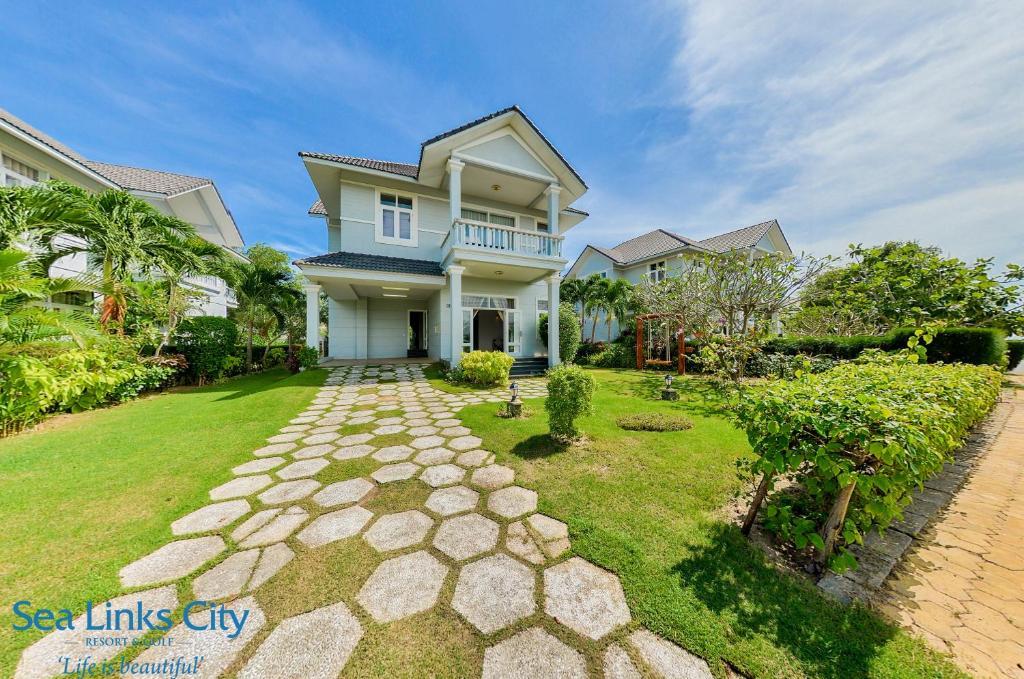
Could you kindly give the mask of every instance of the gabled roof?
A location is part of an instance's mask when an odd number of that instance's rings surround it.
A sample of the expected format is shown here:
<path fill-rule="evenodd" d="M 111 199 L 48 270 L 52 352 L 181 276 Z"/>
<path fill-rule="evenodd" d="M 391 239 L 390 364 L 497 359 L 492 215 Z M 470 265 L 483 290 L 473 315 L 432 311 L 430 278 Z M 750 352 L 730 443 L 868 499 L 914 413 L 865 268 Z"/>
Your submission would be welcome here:
<path fill-rule="evenodd" d="M 709 249 L 718 252 L 723 252 L 756 246 L 772 227 L 779 227 L 777 220 L 771 220 L 762 223 L 738 229 L 702 240 L 700 243 Z"/>
<path fill-rule="evenodd" d="M 87 165 L 115 182 L 126 189 L 173 196 L 213 184 L 212 180 L 193 176 L 121 165 L 91 161 L 85 161 Z"/>
<path fill-rule="evenodd" d="M 5 109 L 0 108 L 0 120 L 15 128 L 24 134 L 47 147 L 71 163 L 91 174 L 98 174 L 109 183 L 117 182 L 90 166 L 88 160 L 69 147 L 47 134 L 30 125 Z"/>
<path fill-rule="evenodd" d="M 427 260 L 411 259 L 340 251 L 296 260 L 294 264 L 298 266 L 305 265 L 324 266 L 338 268 L 433 276 L 444 276 L 439 262 Z"/>
<path fill-rule="evenodd" d="M 418 177 L 418 166 L 412 164 L 350 156 L 346 156 L 315 152 L 301 151 L 297 154 L 301 157 L 324 160 L 407 177 L 414 178 Z"/>
<path fill-rule="evenodd" d="M 322 200 L 318 198 L 311 206 L 306 214 L 313 216 L 327 216 L 327 212 Z"/>

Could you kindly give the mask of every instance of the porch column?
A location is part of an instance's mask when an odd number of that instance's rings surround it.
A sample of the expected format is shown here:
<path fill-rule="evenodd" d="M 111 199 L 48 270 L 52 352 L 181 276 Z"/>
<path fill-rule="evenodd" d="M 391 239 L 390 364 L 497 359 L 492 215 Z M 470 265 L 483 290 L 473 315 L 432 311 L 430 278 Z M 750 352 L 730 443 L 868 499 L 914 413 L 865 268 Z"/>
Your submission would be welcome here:
<path fill-rule="evenodd" d="M 461 359 L 463 334 L 463 311 L 461 302 L 462 294 L 462 284 L 461 280 L 465 267 L 456 265 L 451 265 L 446 269 L 449 277 L 451 340 L 450 366 L 455 367 Z"/>
<path fill-rule="evenodd" d="M 548 277 L 548 336 L 547 340 L 548 350 L 548 361 L 549 367 L 555 367 L 560 363 L 559 348 L 559 331 L 560 273 L 555 273 Z"/>
<path fill-rule="evenodd" d="M 320 323 L 319 319 L 321 286 L 317 284 L 308 283 L 303 286 L 306 294 L 306 346 L 319 350 L 320 343 L 319 338 Z"/>
<path fill-rule="evenodd" d="M 454 158 L 450 158 L 447 163 L 447 167 L 449 174 L 449 190 L 450 218 L 449 227 L 454 224 L 455 220 L 461 218 L 461 172 L 465 166 L 464 162 Z"/>
<path fill-rule="evenodd" d="M 560 210 L 559 207 L 559 196 L 561 189 L 557 184 L 551 183 L 545 192 L 548 198 L 548 222 L 550 235 L 555 236 L 559 236 L 559 225 L 558 223 Z"/>

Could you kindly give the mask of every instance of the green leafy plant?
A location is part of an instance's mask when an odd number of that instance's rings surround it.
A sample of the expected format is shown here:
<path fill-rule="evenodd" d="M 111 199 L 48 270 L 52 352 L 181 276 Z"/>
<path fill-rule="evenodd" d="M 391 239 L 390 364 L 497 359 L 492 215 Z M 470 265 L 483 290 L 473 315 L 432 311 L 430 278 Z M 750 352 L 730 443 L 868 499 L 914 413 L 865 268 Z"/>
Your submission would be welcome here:
<path fill-rule="evenodd" d="M 693 427 L 693 422 L 684 416 L 665 413 L 639 413 L 621 417 L 616 420 L 616 424 L 623 429 L 635 431 L 648 431 L 657 432 L 686 430 Z"/>
<path fill-rule="evenodd" d="M 241 357 L 233 355 L 229 355 L 224 358 L 222 369 L 222 374 L 225 376 L 234 376 L 242 373 L 244 369 L 244 361 Z"/>
<path fill-rule="evenodd" d="M 320 357 L 317 349 L 307 346 L 303 346 L 298 350 L 297 355 L 300 366 L 304 368 L 314 368 L 318 366 Z"/>
<path fill-rule="evenodd" d="M 576 314 L 571 305 L 564 302 L 559 305 L 559 356 L 562 362 L 569 363 L 574 362 L 581 344 L 581 331 Z M 538 335 L 545 348 L 548 340 L 548 314 L 541 314 L 538 324 Z"/>
<path fill-rule="evenodd" d="M 481 387 L 503 385 L 508 382 L 509 373 L 514 362 L 512 357 L 502 352 L 474 351 L 463 355 L 458 366 L 448 373 L 448 380 L 454 383 L 463 383 Z"/>
<path fill-rule="evenodd" d="M 234 322 L 225 318 L 207 316 L 186 318 L 178 326 L 173 343 L 188 361 L 190 374 L 199 384 L 218 379 L 224 371 L 226 359 L 233 354 L 238 338 L 238 329 Z"/>
<path fill-rule="evenodd" d="M 279 347 L 274 347 L 265 353 L 263 361 L 264 366 L 268 368 L 283 364 L 286 356 L 285 351 Z"/>
<path fill-rule="evenodd" d="M 562 441 L 572 441 L 579 437 L 580 433 L 576 427 L 575 420 L 583 415 L 590 413 L 592 409 L 592 398 L 596 385 L 595 379 L 580 367 L 564 364 L 551 369 L 548 374 L 548 396 L 545 402 L 545 408 L 548 414 L 549 430 L 552 438 Z"/>
<path fill-rule="evenodd" d="M 963 440 L 970 427 L 981 420 L 999 397 L 1000 372 L 989 366 L 914 364 L 907 354 L 866 356 L 859 363 L 845 363 L 819 374 L 800 373 L 795 380 L 773 382 L 762 389 L 742 395 L 735 412 L 757 456 L 742 471 L 762 479 L 743 529 L 749 530 L 762 500 L 766 500 L 764 527 L 802 550 L 812 544 L 822 561 L 831 557 L 833 569 L 842 570 L 856 563 L 845 547 L 860 542 L 869 529 L 885 529 L 911 500 L 911 492 L 940 470 Z M 793 482 L 786 491 L 773 490 L 780 476 Z"/>
<path fill-rule="evenodd" d="M 1008 361 L 1007 370 L 1014 370 L 1024 358 L 1024 340 L 1007 340 L 1007 355 Z"/>

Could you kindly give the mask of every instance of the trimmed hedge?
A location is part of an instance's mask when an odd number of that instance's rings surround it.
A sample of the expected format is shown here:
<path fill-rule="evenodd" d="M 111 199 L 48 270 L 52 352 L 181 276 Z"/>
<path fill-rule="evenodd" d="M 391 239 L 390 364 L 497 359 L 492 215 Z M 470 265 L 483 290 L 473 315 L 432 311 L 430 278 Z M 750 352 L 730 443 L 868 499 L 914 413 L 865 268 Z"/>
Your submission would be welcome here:
<path fill-rule="evenodd" d="M 1012 370 L 1016 368 L 1024 357 L 1024 340 L 1007 340 L 1008 356 L 1008 370 Z"/>
<path fill-rule="evenodd" d="M 226 360 L 232 353 L 238 339 L 238 327 L 231 319 L 212 316 L 198 316 L 184 319 L 178 326 L 173 339 L 175 347 L 188 359 L 190 375 L 201 384 L 219 379 L 224 372 Z"/>
<path fill-rule="evenodd" d="M 515 359 L 506 353 L 498 351 L 478 351 L 467 352 L 462 357 L 457 367 L 449 372 L 448 381 L 455 383 L 464 383 L 482 387 L 507 384 L 510 371 Z"/>
<path fill-rule="evenodd" d="M 987 414 L 998 398 L 1002 374 L 990 366 L 909 364 L 885 354 L 861 363 L 843 363 L 829 371 L 771 383 L 764 388 L 751 390 L 742 397 L 736 413 L 757 457 L 748 470 L 762 479 L 762 488 L 768 488 L 767 505 L 763 512 L 765 528 L 801 550 L 810 545 L 825 553 L 832 533 L 822 530 L 830 512 L 842 497 L 850 498 L 834 544 L 840 550 L 831 565 L 840 571 L 857 563 L 845 547 L 860 542 L 870 529 L 885 529 L 911 501 L 911 493 L 944 466 L 971 428 Z M 793 482 L 791 486 L 775 489 L 774 479 L 782 476 Z"/>
<path fill-rule="evenodd" d="M 927 348 L 928 362 L 963 363 L 979 365 L 1002 365 L 1007 347 L 1004 330 L 994 328 L 969 328 L 949 327 L 939 331 Z M 770 353 L 823 355 L 845 360 L 856 358 L 866 349 L 889 351 L 904 349 L 907 345 L 907 339 L 915 333 L 913 329 L 902 328 L 880 336 L 859 336 L 785 337 L 769 339 L 764 346 L 764 351 Z"/>

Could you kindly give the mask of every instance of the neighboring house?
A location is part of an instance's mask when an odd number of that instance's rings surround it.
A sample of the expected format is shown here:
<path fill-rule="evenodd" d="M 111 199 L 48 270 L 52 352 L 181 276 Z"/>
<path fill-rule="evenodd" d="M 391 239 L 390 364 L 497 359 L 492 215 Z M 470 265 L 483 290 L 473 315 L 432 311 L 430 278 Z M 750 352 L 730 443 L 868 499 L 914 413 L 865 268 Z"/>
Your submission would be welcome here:
<path fill-rule="evenodd" d="M 300 155 L 320 197 L 309 213 L 325 220 L 327 252 L 294 262 L 307 278 L 307 343 L 316 347 L 320 290 L 328 296 L 328 356 L 333 358 L 376 359 L 422 356 L 458 363 L 463 353 L 477 349 L 503 351 L 515 357 L 553 365 L 559 363 L 557 313 L 549 326 L 547 349 L 537 333 L 538 317 L 558 302 L 560 274 L 567 262 L 562 253 L 563 234 L 588 215 L 569 206 L 588 190 L 584 181 L 526 115 L 514 105 L 429 139 L 422 144 L 417 165 L 301 151 Z"/>
<path fill-rule="evenodd" d="M 0 109 L 0 183 L 7 186 L 26 185 L 57 178 L 94 192 L 110 189 L 123 189 L 145 200 L 165 214 L 176 216 L 194 225 L 203 238 L 228 250 L 234 257 L 245 259 L 238 251 L 244 244 L 237 226 L 211 179 L 115 165 L 88 160 L 69 147 L 26 123 L 4 109 Z M 220 279 L 205 276 L 187 279 L 186 283 L 202 296 L 189 313 L 226 316 L 228 309 L 235 306 L 234 294 Z M 87 268 L 86 254 L 80 253 L 59 259 L 51 269 L 51 275 L 69 277 L 84 273 Z M 89 296 L 78 293 L 56 297 L 49 303 L 56 308 L 80 308 L 91 303 Z M 82 246 L 85 242 L 65 236 L 60 244 Z"/>
<path fill-rule="evenodd" d="M 565 277 L 583 279 L 595 274 L 612 279 L 625 279 L 635 284 L 646 278 L 660 280 L 693 264 L 694 258 L 702 254 L 740 251 L 749 253 L 753 256 L 775 253 L 792 256 L 792 251 L 777 221 L 772 220 L 700 240 L 695 240 L 664 229 L 656 229 L 610 248 L 587 245 Z M 620 332 L 617 321 L 613 319 L 610 338 L 604 315 L 598 314 L 595 338 L 598 342 L 616 338 Z M 589 339 L 590 333 L 584 327 L 584 337 Z"/>

